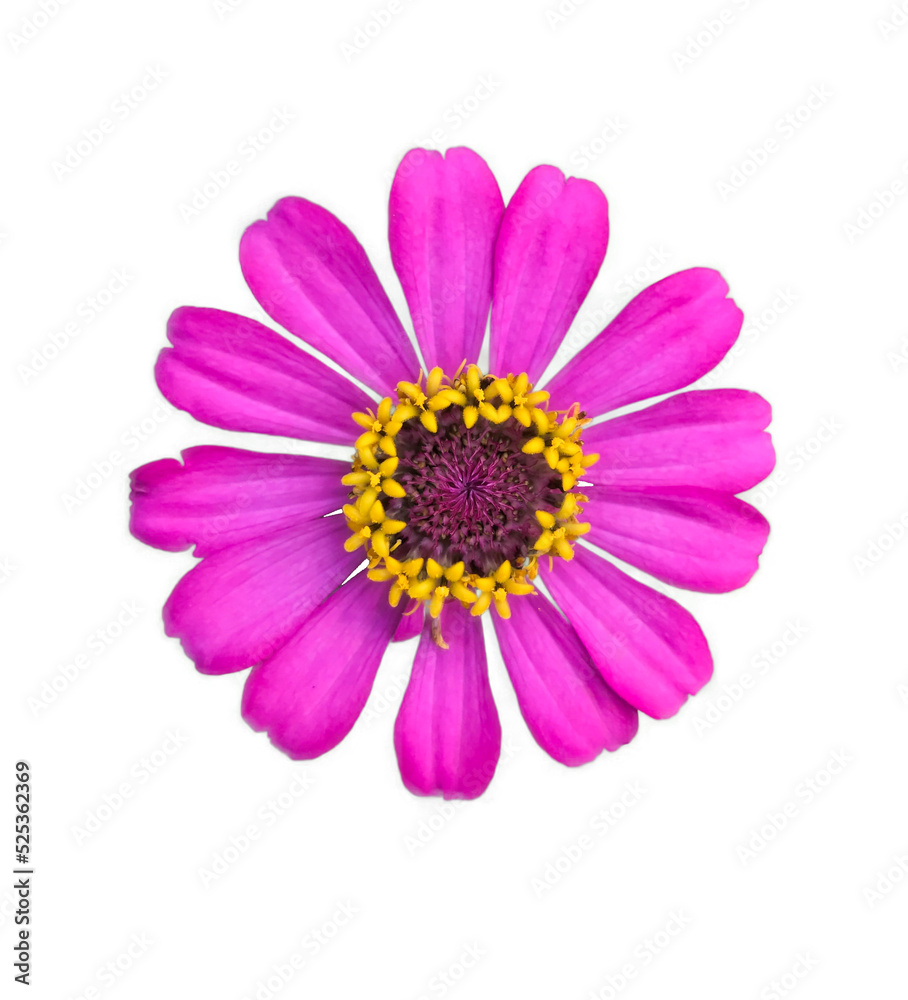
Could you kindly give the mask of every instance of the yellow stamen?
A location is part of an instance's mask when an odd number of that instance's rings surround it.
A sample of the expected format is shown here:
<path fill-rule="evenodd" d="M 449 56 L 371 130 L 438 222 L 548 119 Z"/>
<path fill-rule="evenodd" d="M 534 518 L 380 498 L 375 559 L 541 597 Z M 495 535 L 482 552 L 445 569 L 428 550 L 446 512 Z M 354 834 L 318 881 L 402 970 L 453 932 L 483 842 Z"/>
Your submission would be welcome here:
<path fill-rule="evenodd" d="M 491 591 L 480 594 L 475 603 L 473 603 L 470 609 L 471 615 L 478 616 L 487 611 L 492 601 L 492 593 Z"/>
<path fill-rule="evenodd" d="M 358 499 L 356 504 L 356 508 L 363 517 L 367 517 L 372 506 L 378 497 L 377 491 L 370 487 L 363 492 Z"/>
<path fill-rule="evenodd" d="M 352 419 L 358 424 L 366 430 L 371 430 L 375 419 L 371 414 L 362 412 L 354 412 L 352 415 Z"/>
<path fill-rule="evenodd" d="M 437 394 L 441 386 L 445 374 L 441 368 L 436 366 L 429 373 L 426 384 L 426 392 L 427 396 L 432 397 Z"/>
<path fill-rule="evenodd" d="M 433 580 L 427 578 L 410 583 L 409 593 L 412 598 L 419 600 L 424 600 L 435 590 L 435 584 Z"/>
<path fill-rule="evenodd" d="M 536 427 L 539 434 L 544 435 L 548 433 L 550 424 L 549 417 L 546 411 L 534 407 L 530 412 L 531 418 Z"/>
<path fill-rule="evenodd" d="M 499 616 L 504 619 L 510 618 L 511 612 L 507 602 L 507 591 L 503 588 L 496 588 L 492 595 L 494 602 L 495 609 Z"/>
<path fill-rule="evenodd" d="M 363 520 L 362 516 L 359 510 L 355 505 L 347 504 L 342 507 L 342 511 L 349 522 L 361 524 Z"/>
<path fill-rule="evenodd" d="M 373 431 L 369 430 L 362 434 L 357 438 L 354 446 L 357 450 L 370 448 L 374 445 L 378 443 L 380 439 L 380 435 Z"/>
<path fill-rule="evenodd" d="M 451 388 L 447 388 L 442 390 L 437 394 L 442 398 L 446 399 L 451 403 L 462 407 L 466 406 L 467 398 L 464 393 Z"/>
<path fill-rule="evenodd" d="M 510 562 L 506 560 L 499 567 L 494 576 L 494 580 L 498 583 L 504 583 L 511 575 L 511 566 Z"/>
<path fill-rule="evenodd" d="M 555 525 L 555 516 L 549 512 L 542 510 L 536 510 L 535 515 L 538 521 L 543 528 L 550 529 Z"/>
<path fill-rule="evenodd" d="M 391 433 L 391 428 L 396 424 L 402 425 L 404 422 L 417 416 L 420 411 L 416 406 L 405 404 L 397 407 L 394 413 L 394 420 L 390 423 L 386 429 L 388 433 Z M 395 429 L 394 434 L 400 429 L 398 425 Z"/>
<path fill-rule="evenodd" d="M 558 514 L 558 518 L 561 520 L 565 520 L 571 517 L 577 506 L 577 499 L 575 495 L 570 493 L 566 495 Z"/>
<path fill-rule="evenodd" d="M 371 534 L 371 544 L 376 553 L 383 557 L 388 557 L 390 550 L 388 543 L 387 538 L 381 529 Z"/>
<path fill-rule="evenodd" d="M 542 437 L 533 437 L 522 446 L 521 450 L 526 454 L 538 454 L 542 453 L 546 446 L 545 441 Z"/>
<path fill-rule="evenodd" d="M 429 609 L 431 618 L 438 618 L 440 614 L 446 598 L 449 596 L 450 592 L 448 586 L 439 586 L 435 588 L 432 596 Z"/>
<path fill-rule="evenodd" d="M 474 603 L 477 599 L 476 594 L 462 583 L 456 582 L 451 584 L 451 594 L 459 600 L 467 604 Z"/>
<path fill-rule="evenodd" d="M 457 582 L 463 577 L 465 569 L 465 565 L 463 561 L 461 561 L 444 570 L 444 577 L 450 582 Z"/>
<path fill-rule="evenodd" d="M 505 404 L 512 402 L 514 395 L 512 388 L 506 379 L 499 378 L 492 384 L 501 400 Z"/>
<path fill-rule="evenodd" d="M 366 448 L 357 449 L 360 462 L 368 468 L 377 468 L 377 463 L 373 450 Z"/>
<path fill-rule="evenodd" d="M 552 531 L 548 530 L 544 530 L 540 536 L 536 540 L 534 545 L 535 549 L 541 552 L 547 552 L 552 546 L 554 539 Z"/>
<path fill-rule="evenodd" d="M 516 405 L 512 414 L 515 419 L 525 427 L 529 428 L 532 424 L 532 420 L 530 411 L 525 405 Z"/>
<path fill-rule="evenodd" d="M 382 484 L 382 489 L 385 494 L 391 497 L 400 499 L 407 495 L 403 487 L 393 479 L 386 479 Z"/>
<path fill-rule="evenodd" d="M 413 559 L 404 564 L 404 573 L 409 577 L 413 577 L 417 576 L 422 568 L 424 561 L 421 557 L 416 559 Z"/>

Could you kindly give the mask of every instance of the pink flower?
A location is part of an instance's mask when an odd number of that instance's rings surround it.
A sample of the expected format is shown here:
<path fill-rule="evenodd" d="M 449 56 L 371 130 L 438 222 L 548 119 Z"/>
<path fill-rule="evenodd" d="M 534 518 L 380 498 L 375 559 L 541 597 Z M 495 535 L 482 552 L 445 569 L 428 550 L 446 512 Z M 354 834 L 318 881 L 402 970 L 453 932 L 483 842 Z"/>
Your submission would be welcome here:
<path fill-rule="evenodd" d="M 489 684 L 480 615 L 488 609 L 522 713 L 539 746 L 564 765 L 579 765 L 628 742 L 637 732 L 637 709 L 657 719 L 672 716 L 712 675 L 711 653 L 699 625 L 680 604 L 633 578 L 586 546 L 581 538 L 674 587 L 720 593 L 743 586 L 754 573 L 770 527 L 758 511 L 734 495 L 762 481 L 774 465 L 769 405 L 755 393 L 732 389 L 685 392 L 599 423 L 591 418 L 692 384 L 719 362 L 737 338 L 743 318 L 719 272 L 701 267 L 676 273 L 646 288 L 540 390 L 537 386 L 600 269 L 608 240 L 607 202 L 597 185 L 542 165 L 530 171 L 506 207 L 487 163 L 467 148 L 440 153 L 412 149 L 399 165 L 390 195 L 390 254 L 408 303 L 424 366 L 354 234 L 327 210 L 301 198 L 284 198 L 242 235 L 239 260 L 251 291 L 271 318 L 384 398 L 380 401 L 283 336 L 251 319 L 215 309 L 184 307 L 173 312 L 155 374 L 160 389 L 175 406 L 216 427 L 347 445 L 352 462 L 201 445 L 133 472 L 131 532 L 145 543 L 174 552 L 192 547 L 201 561 L 181 579 L 164 607 L 164 625 L 204 674 L 249 669 L 241 708 L 247 722 L 295 760 L 319 757 L 346 737 L 367 701 L 383 653 L 391 641 L 421 636 L 394 729 L 402 780 L 413 793 L 472 798 L 484 792 L 498 763 L 501 731 Z M 477 368 L 491 306 L 489 376 Z"/>

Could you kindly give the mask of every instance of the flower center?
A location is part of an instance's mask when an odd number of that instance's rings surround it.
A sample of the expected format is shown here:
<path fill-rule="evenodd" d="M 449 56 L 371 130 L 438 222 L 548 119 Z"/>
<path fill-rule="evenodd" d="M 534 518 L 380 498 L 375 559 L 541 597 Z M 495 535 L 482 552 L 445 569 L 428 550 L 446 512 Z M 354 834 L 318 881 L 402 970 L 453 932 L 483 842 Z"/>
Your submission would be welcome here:
<path fill-rule="evenodd" d="M 473 366 L 449 379 L 436 367 L 424 381 L 398 383 L 397 401 L 385 397 L 374 412 L 352 414 L 361 428 L 352 470 L 342 481 L 352 489 L 344 511 L 352 535 L 345 544 L 349 551 L 365 546 L 371 580 L 393 582 L 388 599 L 396 606 L 405 594 L 411 602 L 427 602 L 431 616 L 437 619 L 446 600 L 459 600 L 477 616 L 493 606 L 502 617 L 509 617 L 508 596 L 533 593 L 541 556 L 573 558 L 572 541 L 590 528 L 577 520 L 586 497 L 572 490 L 598 456 L 582 454 L 581 432 L 586 420 L 575 406 L 564 412 L 545 409 L 548 393 L 534 391 L 525 374 L 496 378 Z"/>

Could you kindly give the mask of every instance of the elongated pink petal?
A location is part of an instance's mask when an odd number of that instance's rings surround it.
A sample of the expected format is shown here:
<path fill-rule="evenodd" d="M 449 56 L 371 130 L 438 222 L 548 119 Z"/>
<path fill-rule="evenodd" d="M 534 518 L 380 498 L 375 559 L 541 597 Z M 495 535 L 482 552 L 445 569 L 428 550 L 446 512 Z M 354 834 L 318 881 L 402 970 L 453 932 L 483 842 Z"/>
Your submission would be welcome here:
<path fill-rule="evenodd" d="M 411 676 L 395 723 L 394 743 L 404 785 L 415 794 L 471 799 L 483 793 L 492 779 L 500 753 L 501 728 L 489 684 L 481 624 L 457 603 L 445 605 L 440 618 L 442 633 L 451 648 L 442 650 L 431 638 L 431 621 L 427 620 L 419 643 Z"/>
<path fill-rule="evenodd" d="M 482 344 L 492 296 L 493 253 L 504 204 L 495 178 L 485 161 L 473 151 L 459 146 L 442 153 L 416 148 L 405 155 L 395 175 L 390 194 L 389 237 L 392 260 L 408 304 L 427 369 L 439 365 L 451 376 L 465 360 L 476 364 Z"/>
<path fill-rule="evenodd" d="M 162 459 L 145 465 L 131 472 L 131 502 L 130 531 L 142 542 L 169 551 L 182 551 L 195 544 L 195 556 L 203 557 L 228 546 L 314 519 L 338 509 L 345 503 L 349 490 L 340 481 L 350 465 L 335 460 L 297 455 L 269 454 L 216 446 L 198 446 L 182 451 L 182 460 Z"/>
<path fill-rule="evenodd" d="M 179 638 L 184 649 L 201 672 L 219 674 L 246 668 L 267 659 L 289 641 L 312 611 L 353 571 L 362 558 L 362 550 L 347 554 L 342 544 L 350 534 L 343 516 L 337 515 L 304 523 L 218 551 L 204 559 L 180 580 L 163 608 L 166 635 Z"/>
<path fill-rule="evenodd" d="M 712 675 L 712 660 L 705 637 L 693 617 L 675 601 L 640 583 L 581 545 L 576 545 L 574 558 L 569 563 L 555 558 L 553 570 L 542 577 L 560 608 L 573 626 L 605 680 L 614 691 L 641 711 L 655 718 L 666 718 L 675 715 L 688 696 L 700 690 Z"/>
<path fill-rule="evenodd" d="M 538 166 L 528 173 L 505 209 L 496 247 L 490 347 L 490 371 L 498 375 L 526 372 L 534 383 L 549 364 L 597 275 L 604 258 L 608 241 L 608 206 L 602 191 L 590 181 L 566 177 L 553 166 Z"/>
<path fill-rule="evenodd" d="M 758 568 L 758 561 L 769 535 L 769 523 L 756 508 L 732 495 L 693 487 L 624 489 L 587 488 L 588 501 L 582 514 L 592 526 L 587 539 L 611 554 L 674 586 L 705 592 L 718 593 L 736 589 L 747 583 Z"/>
<path fill-rule="evenodd" d="M 728 285 L 717 271 L 705 268 L 692 268 L 666 277 L 640 292 L 592 342 L 585 347 L 546 384 L 553 408 L 562 409 L 576 402 L 592 416 L 647 398 L 681 389 L 706 374 L 722 359 L 739 334 L 744 314 L 728 296 Z"/>
<path fill-rule="evenodd" d="M 585 648 L 573 629 L 541 594 L 518 597 L 510 602 L 511 619 L 494 616 L 494 624 L 505 665 L 516 693 L 520 710 L 536 742 L 554 759 L 570 767 L 591 761 L 604 750 L 614 750 L 630 741 L 638 730 L 637 711 L 610 689 L 594 666 Z"/>
<path fill-rule="evenodd" d="M 363 571 L 332 593 L 307 619 L 300 629 L 275 656 L 251 671 L 244 688 L 242 711 L 246 722 L 257 731 L 267 731 L 273 744 L 294 759 L 313 759 L 332 749 L 348 734 L 365 706 L 383 655 L 400 620 L 401 608 L 392 608 L 388 601 L 388 587 L 371 581 Z"/>
<path fill-rule="evenodd" d="M 587 471 L 586 478 L 597 485 L 623 487 L 664 487 L 695 486 L 736 493 L 753 487 L 773 470 L 775 455 L 770 435 L 763 430 L 771 420 L 771 406 L 758 394 L 738 389 L 716 389 L 679 393 L 646 408 L 608 420 L 587 429 L 582 436 L 586 453 L 599 453 L 599 461 Z"/>
<path fill-rule="evenodd" d="M 340 365 L 353 376 L 379 392 L 393 392 L 399 379 L 415 379 L 419 368 L 417 356 L 361 244 L 339 219 L 322 207 L 299 197 L 287 197 L 277 202 L 264 220 L 256 221 L 244 232 L 240 246 L 240 264 L 248 285 L 264 310 L 277 322 Z"/>
<path fill-rule="evenodd" d="M 277 435 L 351 445 L 360 431 L 350 418 L 352 412 L 373 406 L 373 401 L 357 386 L 302 350 L 282 336 L 250 318 L 215 309 L 184 307 L 177 309 L 169 318 L 167 335 L 174 347 L 161 351 L 154 373 L 160 390 L 170 402 L 208 424 L 230 430 Z"/>

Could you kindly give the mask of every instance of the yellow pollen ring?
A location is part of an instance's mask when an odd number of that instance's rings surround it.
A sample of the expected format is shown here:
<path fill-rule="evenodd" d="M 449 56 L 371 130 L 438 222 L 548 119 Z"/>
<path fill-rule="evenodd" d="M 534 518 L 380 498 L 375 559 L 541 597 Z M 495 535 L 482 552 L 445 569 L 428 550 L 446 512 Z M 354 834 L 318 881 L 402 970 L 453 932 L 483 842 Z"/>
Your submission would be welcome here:
<path fill-rule="evenodd" d="M 438 366 L 414 382 L 398 382 L 396 400 L 386 396 L 373 411 L 352 413 L 352 418 L 359 428 L 351 470 L 341 480 L 351 490 L 343 511 L 351 535 L 344 541 L 347 552 L 363 547 L 369 563 L 368 578 L 389 585 L 389 603 L 396 607 L 405 595 L 413 610 L 423 604 L 433 622 L 432 636 L 442 648 L 447 648 L 437 623 L 446 602 L 457 600 L 476 617 L 493 608 L 501 618 L 510 618 L 509 598 L 534 593 L 540 562 L 545 556 L 573 559 L 573 542 L 591 527 L 577 519 L 587 498 L 572 490 L 599 456 L 583 453 L 581 435 L 588 420 L 576 404 L 566 411 L 548 410 L 548 392 L 534 390 L 525 373 L 500 377 L 483 375 L 476 365 L 462 366 L 450 380 Z M 394 552 L 406 550 L 407 521 L 397 516 L 399 502 L 406 498 L 406 489 L 394 477 L 401 463 L 396 438 L 406 422 L 417 421 L 431 435 L 439 432 L 437 413 L 458 410 L 467 430 L 482 420 L 497 426 L 514 419 L 526 436 L 521 449 L 527 456 L 540 455 L 560 482 L 563 498 L 559 508 L 536 510 L 540 533 L 535 539 L 527 539 L 527 552 L 515 566 L 506 560 L 487 575 L 467 572 L 464 560 L 445 566 L 431 558 L 398 559 Z"/>

